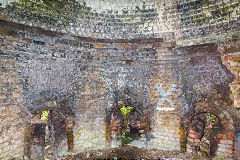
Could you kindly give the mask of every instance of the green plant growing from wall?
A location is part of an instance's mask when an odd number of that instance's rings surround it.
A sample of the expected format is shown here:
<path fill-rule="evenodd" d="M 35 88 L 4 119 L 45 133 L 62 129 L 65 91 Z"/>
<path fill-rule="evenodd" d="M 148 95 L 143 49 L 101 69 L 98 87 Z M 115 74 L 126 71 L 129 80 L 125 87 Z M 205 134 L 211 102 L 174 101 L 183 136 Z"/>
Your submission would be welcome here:
<path fill-rule="evenodd" d="M 46 142 L 45 143 L 45 147 L 46 147 L 50 146 L 50 142 L 48 141 Z"/>
<path fill-rule="evenodd" d="M 129 144 L 132 140 L 132 137 L 130 135 L 126 134 L 122 137 L 122 144 L 125 145 Z"/>
<path fill-rule="evenodd" d="M 122 141 L 122 145 L 126 145 L 130 143 L 132 140 L 132 139 L 129 133 L 130 133 L 130 129 L 129 125 L 130 121 L 130 116 L 129 118 L 130 113 L 133 108 L 134 107 L 128 106 L 129 107 L 123 106 L 124 107 L 120 108 L 120 110 L 123 116 L 124 123 L 122 133 L 122 137 L 121 135 Z"/>
<path fill-rule="evenodd" d="M 48 118 L 49 110 L 45 110 L 47 111 L 42 111 L 41 118 L 43 120 L 48 120 Z"/>
<path fill-rule="evenodd" d="M 41 119 L 44 120 L 48 121 L 49 119 L 49 110 L 44 110 L 46 111 L 42 111 L 41 114 Z M 49 147 L 50 147 L 51 144 L 50 141 L 46 141 L 44 147 L 45 145 L 45 149 Z"/>
<path fill-rule="evenodd" d="M 215 122 L 217 119 L 217 117 L 213 114 L 208 112 L 207 115 L 209 122 Z"/>
<path fill-rule="evenodd" d="M 122 114 L 125 116 L 129 114 L 130 114 L 130 113 L 133 108 L 129 106 L 128 107 L 122 106 L 124 107 L 120 108 Z"/>

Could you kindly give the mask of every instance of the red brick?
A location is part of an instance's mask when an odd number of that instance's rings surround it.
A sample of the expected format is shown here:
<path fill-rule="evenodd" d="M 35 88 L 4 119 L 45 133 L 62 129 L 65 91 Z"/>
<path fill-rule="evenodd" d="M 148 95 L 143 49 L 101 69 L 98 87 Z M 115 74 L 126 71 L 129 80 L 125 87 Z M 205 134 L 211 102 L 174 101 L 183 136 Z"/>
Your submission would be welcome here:
<path fill-rule="evenodd" d="M 113 128 L 112 126 L 112 130 L 118 130 L 120 128 L 118 128 L 114 126 Z"/>
<path fill-rule="evenodd" d="M 20 94 L 14 93 L 13 92 L 13 97 L 20 97 Z"/>
<path fill-rule="evenodd" d="M 190 137 L 195 139 L 198 138 L 198 135 L 194 134 L 195 133 L 190 133 L 189 136 Z"/>
<path fill-rule="evenodd" d="M 231 155 L 233 154 L 233 150 L 227 149 L 226 148 L 225 152 Z"/>
<path fill-rule="evenodd" d="M 100 43 L 96 43 L 95 48 L 101 49 L 104 48 L 104 44 Z"/>
<path fill-rule="evenodd" d="M 228 133 L 227 135 L 227 139 L 230 140 L 234 140 L 234 134 L 232 133 Z"/>
<path fill-rule="evenodd" d="M 200 139 L 195 139 L 193 140 L 195 143 L 199 143 L 200 141 Z"/>
<path fill-rule="evenodd" d="M 0 94 L 0 99 L 6 98 L 6 96 L 4 94 Z"/>

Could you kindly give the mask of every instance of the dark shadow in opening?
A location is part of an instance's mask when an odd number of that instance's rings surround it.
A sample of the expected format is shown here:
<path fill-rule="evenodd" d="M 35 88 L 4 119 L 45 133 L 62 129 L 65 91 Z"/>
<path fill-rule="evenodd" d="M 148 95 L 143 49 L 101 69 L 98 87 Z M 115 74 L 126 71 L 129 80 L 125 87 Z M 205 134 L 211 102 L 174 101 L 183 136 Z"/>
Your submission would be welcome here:
<path fill-rule="evenodd" d="M 60 156 L 68 152 L 72 152 L 73 148 L 73 122 L 62 117 L 56 112 L 52 110 L 48 110 L 48 113 L 47 118 L 43 119 L 43 112 L 38 113 L 30 122 L 26 124 L 25 137 L 25 142 L 24 153 L 27 158 L 33 159 L 37 159 L 41 160 L 45 158 L 55 158 L 56 156 Z"/>

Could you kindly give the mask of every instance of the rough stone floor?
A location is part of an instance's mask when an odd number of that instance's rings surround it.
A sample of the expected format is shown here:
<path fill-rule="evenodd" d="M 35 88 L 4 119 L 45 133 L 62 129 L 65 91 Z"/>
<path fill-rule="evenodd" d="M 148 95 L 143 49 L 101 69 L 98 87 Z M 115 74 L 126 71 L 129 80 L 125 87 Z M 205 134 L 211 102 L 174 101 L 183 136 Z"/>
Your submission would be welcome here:
<path fill-rule="evenodd" d="M 153 149 L 146 149 L 127 146 L 125 147 L 117 148 L 106 150 L 101 150 L 85 152 L 72 155 L 65 156 L 60 158 L 60 160 L 84 160 L 82 159 L 93 160 L 97 159 L 102 160 L 100 159 L 107 160 L 199 160 L 210 160 L 211 158 L 206 157 L 195 154 L 186 153 L 182 153 L 178 151 L 165 151 Z"/>

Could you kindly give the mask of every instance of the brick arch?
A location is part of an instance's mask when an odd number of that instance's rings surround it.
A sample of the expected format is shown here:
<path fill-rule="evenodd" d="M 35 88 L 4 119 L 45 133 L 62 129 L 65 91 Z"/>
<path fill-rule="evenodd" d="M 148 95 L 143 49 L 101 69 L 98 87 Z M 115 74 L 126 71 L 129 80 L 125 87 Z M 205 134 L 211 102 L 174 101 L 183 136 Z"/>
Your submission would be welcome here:
<path fill-rule="evenodd" d="M 106 136 L 107 140 L 112 147 L 117 147 L 112 145 L 114 143 L 118 145 L 121 145 L 121 139 L 117 139 L 117 135 L 122 134 L 123 122 L 123 116 L 120 110 L 121 107 L 125 106 L 129 106 L 133 107 L 133 109 L 130 113 L 130 131 L 131 135 L 130 135 L 133 139 L 134 140 L 140 139 L 142 134 L 144 138 L 143 142 L 144 141 L 146 141 L 147 137 L 148 131 L 150 131 L 150 122 L 147 110 L 143 108 L 145 107 L 139 103 L 136 95 L 133 95 L 129 90 L 125 90 L 125 91 L 120 93 L 116 96 L 116 100 L 112 107 L 107 110 L 106 113 Z"/>
<path fill-rule="evenodd" d="M 26 99 L 27 105 L 26 103 L 27 107 L 28 113 L 30 113 L 30 117 L 44 110 L 52 110 L 58 112 L 61 116 L 65 118 L 70 117 L 75 117 L 75 112 L 76 110 L 74 106 L 75 102 L 75 95 L 71 93 L 65 93 L 49 90 L 45 90 L 38 93 L 29 93 L 29 97 L 28 95 Z"/>
<path fill-rule="evenodd" d="M 133 107 L 133 109 L 130 113 L 130 126 L 129 124 L 130 130 L 130 135 L 133 140 L 137 140 L 141 139 L 142 141 L 146 141 L 146 136 L 141 136 L 143 135 L 141 134 L 146 135 L 149 130 L 150 127 L 149 118 L 147 114 L 141 110 L 141 106 L 140 106 L 125 104 L 119 103 L 121 104 L 116 105 L 110 112 L 109 118 L 110 116 L 109 122 L 110 126 L 111 140 L 120 142 L 122 140 L 118 139 L 117 141 L 117 138 L 116 136 L 120 134 L 122 137 L 123 125 L 123 117 L 121 113 L 120 108 L 123 106 L 129 106 Z"/>
<path fill-rule="evenodd" d="M 213 114 L 216 115 L 219 120 L 219 123 L 223 124 L 222 125 L 222 129 L 224 129 L 226 131 L 230 131 L 234 129 L 234 121 L 231 115 L 228 111 L 223 109 L 224 108 L 219 107 L 209 106 L 205 108 L 202 108 L 197 106 L 196 108 L 195 106 L 195 115 L 202 112 L 208 112 Z"/>
<path fill-rule="evenodd" d="M 46 152 L 45 147 L 47 141 L 46 140 L 48 139 L 53 155 L 54 156 L 60 155 L 65 152 L 72 152 L 73 150 L 73 130 L 74 122 L 72 118 L 71 117 L 65 118 L 67 116 L 61 116 L 64 114 L 60 114 L 54 110 L 49 110 L 49 116 L 47 122 L 46 120 L 42 120 L 40 116 L 40 113 L 36 114 L 35 115 L 32 119 L 25 123 L 25 133 L 24 142 L 25 140 L 24 149 L 24 155 L 28 158 L 40 158 L 44 157 Z M 37 148 L 35 147 L 40 148 L 40 152 L 38 148 L 38 150 L 34 150 L 33 148 Z M 46 139 L 47 132 L 49 138 L 48 138 Z M 61 148 L 65 148 L 66 149 L 61 149 Z M 34 152 L 38 152 L 39 153 L 34 153 Z"/>
<path fill-rule="evenodd" d="M 225 109 L 224 110 L 224 106 L 212 106 L 208 103 L 207 102 L 203 103 L 196 103 L 195 106 L 195 110 L 194 114 L 190 115 L 191 116 L 186 117 L 184 127 L 185 125 L 186 135 L 187 144 L 186 147 L 188 152 L 198 152 L 201 144 L 203 143 L 201 138 L 202 138 L 197 128 L 201 128 L 200 123 L 199 125 L 200 127 L 196 126 L 196 117 L 204 114 L 209 113 L 215 115 L 217 119 L 217 123 L 213 127 L 210 133 L 209 152 L 209 156 L 217 156 L 219 155 L 231 158 L 234 156 L 234 135 L 235 137 L 234 128 L 234 122 L 233 118 L 229 112 Z M 207 126 L 202 126 L 203 128 Z"/>
<path fill-rule="evenodd" d="M 46 132 L 50 133 L 50 146 L 54 146 L 52 148 L 53 156 L 61 155 L 64 152 L 73 152 L 73 128 L 75 123 L 74 120 L 75 119 L 74 108 L 72 108 L 69 102 L 69 97 L 59 96 L 44 96 L 40 96 L 43 94 L 39 94 L 39 96 L 32 100 L 32 104 L 28 107 L 28 115 L 25 120 L 24 154 L 26 158 L 31 158 L 31 156 L 39 158 L 43 158 L 45 156 L 44 152 L 46 147 L 45 148 Z M 42 111 L 46 111 L 47 109 L 49 112 L 49 120 L 41 120 Z M 65 151 L 61 150 L 65 145 Z M 34 148 L 38 148 L 37 151 L 34 151 Z"/>

